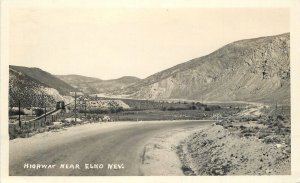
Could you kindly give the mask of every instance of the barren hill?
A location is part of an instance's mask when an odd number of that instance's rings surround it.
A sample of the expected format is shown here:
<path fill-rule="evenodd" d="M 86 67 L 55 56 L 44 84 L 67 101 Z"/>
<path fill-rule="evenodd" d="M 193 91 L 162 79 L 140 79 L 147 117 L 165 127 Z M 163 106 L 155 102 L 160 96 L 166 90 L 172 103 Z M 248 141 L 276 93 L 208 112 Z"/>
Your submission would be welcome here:
<path fill-rule="evenodd" d="M 60 94 L 65 95 L 69 95 L 70 92 L 75 90 L 74 88 L 65 82 L 61 80 L 53 75 L 45 71 L 38 68 L 33 68 L 18 66 L 10 65 L 9 68 L 21 73 L 34 80 L 37 81 L 50 88 L 53 88 L 57 90 Z"/>
<path fill-rule="evenodd" d="M 103 80 L 96 78 L 77 75 L 57 75 L 57 77 L 74 87 L 83 92 L 88 94 L 105 93 L 109 93 L 116 90 L 120 90 L 137 82 L 141 80 L 138 77 L 126 76 L 116 79 L 107 80 Z"/>
<path fill-rule="evenodd" d="M 122 91 L 115 91 L 114 94 L 124 94 L 136 98 L 158 99 L 177 98 L 194 99 L 208 101 L 227 101 L 234 100 L 257 101 L 267 101 L 290 102 L 290 35 L 287 33 L 281 35 L 257 38 L 238 41 L 229 44 L 208 55 L 194 59 L 157 73 L 126 88 Z"/>

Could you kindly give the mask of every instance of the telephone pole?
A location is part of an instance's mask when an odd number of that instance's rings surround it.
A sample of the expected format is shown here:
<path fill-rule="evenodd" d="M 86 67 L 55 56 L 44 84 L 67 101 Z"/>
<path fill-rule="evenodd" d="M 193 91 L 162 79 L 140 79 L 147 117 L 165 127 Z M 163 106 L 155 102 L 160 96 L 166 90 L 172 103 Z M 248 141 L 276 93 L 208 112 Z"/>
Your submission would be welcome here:
<path fill-rule="evenodd" d="M 21 107 L 20 100 L 18 100 L 18 112 L 19 110 L 18 114 L 19 126 L 21 129 L 21 116 L 20 118 L 21 111 Z"/>
<path fill-rule="evenodd" d="M 86 118 L 86 99 L 85 101 L 85 120 Z"/>
<path fill-rule="evenodd" d="M 76 107 L 76 99 L 77 95 L 75 91 L 75 123 L 77 122 L 77 118 L 76 120 L 77 115 L 77 111 L 76 110 L 77 110 Z"/>
<path fill-rule="evenodd" d="M 202 103 L 203 105 L 204 91 L 203 92 L 204 85 L 203 87 L 204 83 L 204 76 L 202 72 L 201 77 L 202 75 L 201 84 L 202 90 L 201 97 Z"/>
<path fill-rule="evenodd" d="M 47 111 L 46 106 L 46 99 L 45 95 L 43 95 L 44 101 L 44 120 L 46 125 L 46 117 L 47 119 L 46 115 Z"/>

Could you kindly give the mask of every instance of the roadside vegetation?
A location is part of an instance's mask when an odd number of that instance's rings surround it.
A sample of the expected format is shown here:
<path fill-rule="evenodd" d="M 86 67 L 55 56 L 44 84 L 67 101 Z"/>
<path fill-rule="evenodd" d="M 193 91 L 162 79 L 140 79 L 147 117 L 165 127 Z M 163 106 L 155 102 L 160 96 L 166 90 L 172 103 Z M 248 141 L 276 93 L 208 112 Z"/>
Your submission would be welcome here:
<path fill-rule="evenodd" d="M 66 106 L 66 111 L 61 113 L 56 114 L 53 116 L 47 116 L 47 118 L 42 118 L 36 121 L 31 120 L 44 114 L 45 112 L 43 108 L 21 108 L 20 114 L 21 124 L 20 128 L 18 121 L 19 115 L 18 117 L 19 112 L 16 107 L 10 109 L 9 113 L 10 115 L 10 122 L 9 129 L 10 139 L 21 137 L 29 137 L 37 133 L 41 133 L 45 131 L 53 131 L 65 128 L 66 127 L 88 123 L 108 122 L 119 121 L 146 121 L 169 120 L 210 120 L 219 119 L 220 116 L 229 116 L 240 111 L 239 107 L 221 107 L 216 104 L 203 104 L 199 102 L 177 101 L 140 100 L 130 99 L 122 99 L 123 102 L 130 107 L 128 108 L 123 108 L 122 106 L 110 105 L 115 107 L 90 108 L 92 107 L 77 106 L 76 115 L 75 112 L 75 106 L 73 105 Z M 88 100 L 107 100 L 107 102 L 114 102 L 114 99 L 104 98 L 91 98 Z M 47 111 L 55 109 L 47 107 Z"/>
<path fill-rule="evenodd" d="M 144 100 L 126 99 L 122 99 L 123 102 L 127 104 L 131 108 L 127 109 L 120 107 L 101 109 L 94 109 L 80 110 L 79 115 L 84 117 L 86 115 L 92 118 L 98 118 L 104 115 L 108 115 L 113 121 L 141 121 L 164 120 L 202 120 L 207 119 L 209 120 L 218 118 L 218 116 L 225 116 L 235 114 L 241 110 L 237 107 L 222 107 L 216 104 L 203 104 L 199 102 L 181 101 L 174 101 L 152 100 Z M 101 98 L 101 100 L 112 100 L 107 98 Z"/>

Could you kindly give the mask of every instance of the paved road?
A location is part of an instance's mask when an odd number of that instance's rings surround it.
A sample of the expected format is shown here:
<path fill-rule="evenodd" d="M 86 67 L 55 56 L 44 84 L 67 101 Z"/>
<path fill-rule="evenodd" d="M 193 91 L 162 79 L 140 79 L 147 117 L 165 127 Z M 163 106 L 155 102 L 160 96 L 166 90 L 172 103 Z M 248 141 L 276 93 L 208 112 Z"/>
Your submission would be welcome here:
<path fill-rule="evenodd" d="M 38 135 L 27 139 L 17 139 L 10 141 L 10 175 L 39 175 L 48 176 L 46 175 L 65 176 L 70 175 L 78 176 L 82 175 L 87 176 L 113 176 L 115 175 L 130 176 L 142 175 L 139 169 L 143 148 L 149 139 L 160 133 L 173 129 L 180 128 L 192 128 L 203 125 L 211 124 L 213 122 L 205 121 L 183 121 L 179 122 L 151 122 L 135 123 L 128 125 L 120 125 L 116 124 L 113 128 L 109 128 L 101 130 L 102 125 L 82 125 L 76 130 L 77 127 L 73 127 L 73 129 L 58 133 L 53 133 L 47 136 Z M 24 168 L 24 166 L 31 165 L 33 166 L 37 164 L 55 165 L 55 168 L 42 168 L 38 169 L 30 168 Z M 72 169 L 60 168 L 60 164 L 72 164 L 76 167 L 78 163 L 81 169 Z M 85 164 L 98 164 L 99 169 L 85 169 Z M 107 167 L 112 164 L 116 164 L 111 170 Z M 103 163 L 103 168 L 100 167 Z"/>

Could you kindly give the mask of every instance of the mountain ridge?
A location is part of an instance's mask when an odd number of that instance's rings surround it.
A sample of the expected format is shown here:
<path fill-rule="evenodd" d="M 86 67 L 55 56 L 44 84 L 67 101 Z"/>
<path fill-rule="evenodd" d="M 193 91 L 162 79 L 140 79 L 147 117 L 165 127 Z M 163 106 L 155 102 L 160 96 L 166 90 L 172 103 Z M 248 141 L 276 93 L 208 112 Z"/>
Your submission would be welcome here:
<path fill-rule="evenodd" d="M 39 68 L 34 67 L 30 67 L 20 66 L 10 65 L 9 68 L 22 73 L 31 78 L 33 78 L 32 79 L 44 84 L 47 87 L 56 89 L 60 94 L 65 95 L 70 95 L 68 94 L 72 91 L 75 91 L 75 88 L 74 88 L 67 83 L 61 80 L 50 73 L 43 70 Z"/>
<path fill-rule="evenodd" d="M 279 35 L 240 40 L 227 44 L 205 56 L 195 58 L 151 75 L 144 79 L 142 79 L 132 76 L 124 76 L 116 79 L 104 80 L 93 77 L 88 77 L 75 74 L 65 75 L 53 75 L 38 68 L 32 68 L 10 65 L 10 82 L 17 83 L 14 79 L 19 78 L 30 83 L 28 86 L 21 82 L 19 84 L 28 87 L 31 85 L 36 86 L 38 91 L 44 88 L 54 89 L 55 96 L 59 96 L 56 93 L 64 95 L 72 91 L 81 91 L 87 94 L 108 94 L 112 96 L 123 96 L 140 99 L 182 99 L 212 101 L 272 101 L 290 103 L 290 33 L 285 33 Z M 18 72 L 26 76 L 19 77 Z"/>
<path fill-rule="evenodd" d="M 276 84 L 275 87 L 278 87 L 278 81 L 289 93 L 289 77 L 290 73 L 289 64 L 289 33 L 285 33 L 279 35 L 255 38 L 236 41 L 228 44 L 207 55 L 190 60 L 154 74 L 124 89 L 121 93 L 117 91 L 113 94 L 120 95 L 126 95 L 135 98 L 155 99 L 176 98 L 182 98 L 183 95 L 188 99 L 198 99 L 203 98 L 206 100 L 251 100 L 251 97 L 257 98 L 254 100 L 264 100 L 268 98 L 267 93 L 271 91 L 279 94 L 284 92 L 271 89 L 270 83 Z M 225 88 L 223 95 L 217 92 L 215 88 L 223 89 L 213 83 L 217 83 Z M 255 89 L 254 80 L 260 81 L 259 86 Z M 289 94 L 288 93 L 283 100 L 289 102 Z M 229 82 L 235 80 L 235 78 L 243 84 Z M 243 80 L 239 75 L 244 74 L 247 79 Z M 241 85 L 236 87 L 237 92 L 233 92 L 234 85 Z M 250 88 L 248 92 L 244 89 L 244 92 L 239 88 Z M 260 98 L 254 95 L 257 89 L 256 95 L 260 96 Z M 247 73 L 253 73 L 251 77 Z M 278 79 L 276 75 L 281 75 Z M 233 88 L 229 91 L 228 87 Z M 202 94 L 196 95 L 197 92 Z"/>
<path fill-rule="evenodd" d="M 122 89 L 125 87 L 130 85 L 142 79 L 132 76 L 125 76 L 115 79 L 103 80 L 98 78 L 82 76 L 83 75 L 76 75 L 72 74 L 70 75 L 57 75 L 55 76 L 81 91 L 87 94 L 92 94 L 109 92 Z"/>

